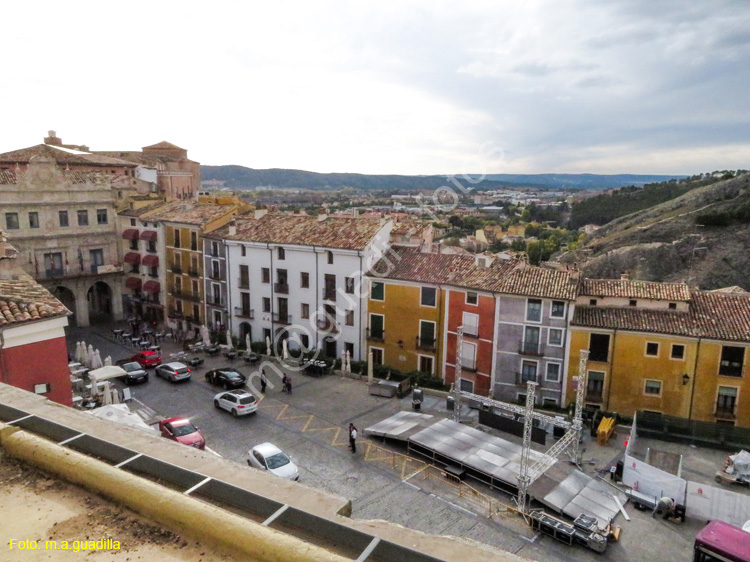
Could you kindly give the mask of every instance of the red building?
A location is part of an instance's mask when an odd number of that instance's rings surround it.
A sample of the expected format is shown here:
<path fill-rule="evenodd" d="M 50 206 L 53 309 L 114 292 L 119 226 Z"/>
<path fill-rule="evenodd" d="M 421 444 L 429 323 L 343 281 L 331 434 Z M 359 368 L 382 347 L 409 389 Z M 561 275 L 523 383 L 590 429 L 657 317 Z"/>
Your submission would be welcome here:
<path fill-rule="evenodd" d="M 64 305 L 16 264 L 17 250 L 7 242 L 7 235 L 0 230 L 0 382 L 43 395 L 51 400 L 67 406 L 72 406 L 72 390 L 68 364 L 65 330 L 70 312 Z"/>

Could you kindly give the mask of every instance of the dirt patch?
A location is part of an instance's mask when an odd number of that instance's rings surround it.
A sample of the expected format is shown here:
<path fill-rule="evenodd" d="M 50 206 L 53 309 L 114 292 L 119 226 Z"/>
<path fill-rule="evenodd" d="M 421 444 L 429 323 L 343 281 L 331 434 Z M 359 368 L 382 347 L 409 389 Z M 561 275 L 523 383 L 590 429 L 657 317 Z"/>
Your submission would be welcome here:
<path fill-rule="evenodd" d="M 230 562 L 236 559 L 217 552 L 146 519 L 126 508 L 114 504 L 92 493 L 10 459 L 0 451 L 0 560 L 34 561 L 41 560 L 67 561 L 79 560 L 83 554 L 88 560 L 159 561 L 207 562 L 216 560 Z M 23 550 L 17 542 L 11 546 L 11 540 L 25 541 Z M 87 546 L 84 541 L 101 541 L 97 544 Z M 114 548 L 114 541 L 119 542 L 119 548 Z"/>

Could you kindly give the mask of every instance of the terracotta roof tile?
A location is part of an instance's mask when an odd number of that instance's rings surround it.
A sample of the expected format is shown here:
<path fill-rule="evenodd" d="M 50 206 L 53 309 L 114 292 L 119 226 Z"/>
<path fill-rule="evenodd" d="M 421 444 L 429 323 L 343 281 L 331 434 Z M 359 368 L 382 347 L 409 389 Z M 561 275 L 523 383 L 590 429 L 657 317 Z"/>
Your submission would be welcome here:
<path fill-rule="evenodd" d="M 44 156 L 54 159 L 58 164 L 117 167 L 135 167 L 134 163 L 124 160 L 98 154 L 80 151 L 45 144 L 41 144 L 30 147 L 0 154 L 0 163 L 8 164 L 23 163 L 28 163 L 33 156 Z"/>
<path fill-rule="evenodd" d="M 0 327 L 45 318 L 70 315 L 70 311 L 57 299 L 29 275 L 19 270 L 13 273 L 13 278 L 7 279 L 0 279 Z"/>
<path fill-rule="evenodd" d="M 320 221 L 315 217 L 269 213 L 258 219 L 247 216 L 237 218 L 237 235 L 228 235 L 228 226 L 221 229 L 221 235 L 227 239 L 240 241 L 295 245 L 319 246 L 324 248 L 362 250 L 367 246 L 382 227 L 379 219 L 353 218 L 328 218 Z"/>
<path fill-rule="evenodd" d="M 572 325 L 606 329 L 613 329 L 678 335 L 730 341 L 750 342 L 750 293 L 726 293 L 707 291 L 693 291 L 689 310 L 685 312 L 631 308 L 576 306 Z"/>
<path fill-rule="evenodd" d="M 212 221 L 222 217 L 236 208 L 236 205 L 222 205 L 200 204 L 183 201 L 174 201 L 158 208 L 153 214 L 148 214 L 146 218 L 150 221 L 163 221 L 190 224 L 199 226 L 203 226 Z"/>
<path fill-rule="evenodd" d="M 690 292 L 688 286 L 684 283 L 663 283 L 632 280 L 594 279 L 583 279 L 580 285 L 579 294 L 587 296 L 608 297 L 635 298 L 675 301 L 690 301 Z"/>

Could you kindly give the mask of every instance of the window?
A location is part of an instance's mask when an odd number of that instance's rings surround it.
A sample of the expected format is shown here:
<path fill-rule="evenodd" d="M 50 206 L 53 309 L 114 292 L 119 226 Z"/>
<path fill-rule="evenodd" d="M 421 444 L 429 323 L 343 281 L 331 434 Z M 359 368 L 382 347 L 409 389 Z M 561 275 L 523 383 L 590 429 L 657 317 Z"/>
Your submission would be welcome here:
<path fill-rule="evenodd" d="M 147 251 L 151 253 L 156 253 L 157 251 L 156 242 L 151 240 L 147 241 Z"/>
<path fill-rule="evenodd" d="M 181 247 L 180 240 L 180 232 L 178 229 L 174 229 L 174 246 L 175 248 L 179 248 Z"/>
<path fill-rule="evenodd" d="M 88 211 L 86 210 L 78 210 L 77 213 L 78 225 L 81 226 L 88 226 L 89 224 L 88 215 Z"/>
<path fill-rule="evenodd" d="M 271 311 L 271 302 L 270 298 L 266 297 L 264 297 L 262 302 L 263 306 L 263 312 L 267 313 Z"/>
<path fill-rule="evenodd" d="M 137 251 L 139 248 L 139 241 L 136 239 L 134 239 L 129 241 L 129 249 Z"/>
<path fill-rule="evenodd" d="M 91 267 L 92 272 L 98 272 L 98 267 L 104 265 L 103 249 L 93 249 L 89 251 L 89 256 Z M 133 268 L 135 272 L 139 271 L 137 264 Z"/>
<path fill-rule="evenodd" d="M 211 255 L 215 257 L 219 257 L 219 249 L 218 242 L 212 240 L 211 245 Z"/>
<path fill-rule="evenodd" d="M 555 346 L 559 347 L 563 345 L 563 330 L 561 329 L 550 328 L 548 335 L 548 345 Z"/>
<path fill-rule="evenodd" d="M 526 321 L 539 322 L 541 321 L 542 301 L 537 299 L 529 299 L 527 302 Z"/>
<path fill-rule="evenodd" d="M 463 329 L 464 335 L 478 337 L 478 328 L 479 316 L 476 314 L 467 312 L 463 312 L 462 317 Z"/>
<path fill-rule="evenodd" d="M 354 324 L 354 311 L 352 310 L 346 310 L 345 313 L 345 325 L 349 326 L 353 326 Z"/>
<path fill-rule="evenodd" d="M 310 347 L 309 339 L 309 335 L 305 334 L 299 334 L 301 346 L 303 349 L 303 351 L 309 351 Z"/>
<path fill-rule="evenodd" d="M 670 302 L 668 305 L 668 309 L 671 310 L 676 310 L 677 306 L 677 303 L 675 302 Z"/>
<path fill-rule="evenodd" d="M 379 340 L 384 340 L 384 316 L 379 314 L 370 314 L 370 321 L 369 338 Z"/>
<path fill-rule="evenodd" d="M 270 283 L 270 269 L 268 268 L 262 268 L 261 272 L 262 274 L 262 283 L 266 284 Z"/>
<path fill-rule="evenodd" d="M 200 310 L 200 306 L 196 304 L 194 304 L 192 308 L 193 312 L 193 322 L 198 323 L 201 321 Z"/>
<path fill-rule="evenodd" d="M 249 267 L 246 265 L 240 265 L 239 268 L 240 277 L 239 280 L 239 284 L 240 288 L 249 288 Z"/>
<path fill-rule="evenodd" d="M 478 297 L 477 293 L 473 292 L 467 292 L 466 295 L 466 304 L 475 305 L 478 303 Z"/>
<path fill-rule="evenodd" d="M 309 273 L 307 272 L 301 272 L 300 285 L 301 288 L 309 288 Z"/>
<path fill-rule="evenodd" d="M 629 300 L 629 306 L 632 307 L 636 307 L 637 305 L 637 300 L 633 299 Z"/>
<path fill-rule="evenodd" d="M 381 282 L 373 282 L 371 288 L 371 294 L 370 296 L 371 300 L 384 301 L 384 284 Z"/>
<path fill-rule="evenodd" d="M 603 392 L 603 387 L 605 372 L 591 371 L 588 374 L 586 392 L 586 399 L 591 400 L 601 400 Z"/>
<path fill-rule="evenodd" d="M 354 278 L 352 277 L 346 277 L 345 280 L 345 292 L 348 294 L 354 294 Z"/>
<path fill-rule="evenodd" d="M 684 359 L 685 355 L 685 345 L 673 344 L 671 348 L 671 358 L 680 360 Z"/>
<path fill-rule="evenodd" d="M 655 380 L 646 380 L 644 384 L 644 394 L 652 396 L 661 396 L 661 389 L 662 385 L 661 381 Z"/>
<path fill-rule="evenodd" d="M 332 251 L 327 251 L 327 263 L 329 264 L 333 264 L 334 262 L 334 255 Z"/>
<path fill-rule="evenodd" d="M 542 403 L 543 407 L 550 408 L 557 408 L 558 406 L 558 399 L 546 397 L 542 399 Z"/>
<path fill-rule="evenodd" d="M 246 248 L 243 244 L 243 246 L 241 246 L 241 255 L 242 257 L 246 257 Z"/>
<path fill-rule="evenodd" d="M 521 369 L 521 384 L 524 384 L 530 381 L 533 382 L 537 382 L 537 363 L 532 361 L 523 361 Z"/>
<path fill-rule="evenodd" d="M 19 229 L 19 224 L 18 213 L 14 212 L 5 213 L 6 223 L 6 229 L 11 230 Z"/>
<path fill-rule="evenodd" d="M 250 293 L 246 292 L 240 292 L 241 302 L 241 312 L 242 316 L 247 318 L 251 316 L 250 299 Z"/>
<path fill-rule="evenodd" d="M 309 319 L 309 304 L 305 303 L 301 303 L 301 318 L 304 319 Z"/>
<path fill-rule="evenodd" d="M 436 338 L 436 322 L 420 320 L 419 337 L 418 346 L 420 349 L 431 350 L 435 350 Z"/>
<path fill-rule="evenodd" d="M 646 347 L 646 354 L 647 356 L 658 357 L 659 353 L 659 344 L 655 342 L 647 342 Z"/>
<path fill-rule="evenodd" d="M 105 225 L 108 224 L 108 218 L 107 209 L 97 209 L 96 213 L 97 217 L 97 224 L 101 225 Z"/>
<path fill-rule="evenodd" d="M 348 353 L 350 358 L 353 357 L 354 353 L 354 343 L 350 342 L 344 342 L 344 351 Z"/>
<path fill-rule="evenodd" d="M 69 226 L 69 222 L 68 211 L 63 210 L 58 212 L 59 220 L 59 226 L 62 227 L 67 227 Z"/>
<path fill-rule="evenodd" d="M 536 355 L 540 353 L 540 327 L 532 327 L 526 326 L 524 329 L 524 335 L 522 351 L 524 353 Z"/>
<path fill-rule="evenodd" d="M 590 299 L 589 301 L 589 305 L 592 306 L 596 306 L 597 304 L 597 299 Z"/>
<path fill-rule="evenodd" d="M 280 247 L 278 247 L 277 250 L 277 256 L 278 260 L 285 260 L 285 252 L 284 248 Z"/>
<path fill-rule="evenodd" d="M 423 373 L 433 374 L 434 368 L 434 362 L 433 357 L 421 355 L 419 355 L 418 370 Z"/>
<path fill-rule="evenodd" d="M 130 219 L 130 226 L 136 226 L 136 219 Z"/>
<path fill-rule="evenodd" d="M 737 387 L 718 386 L 718 390 L 716 410 L 717 415 L 734 415 L 737 397 Z"/>
<path fill-rule="evenodd" d="M 382 348 L 377 348 L 371 347 L 370 350 L 372 354 L 373 364 L 382 365 L 384 361 L 384 352 Z"/>
<path fill-rule="evenodd" d="M 464 341 L 462 347 L 462 354 L 460 363 L 462 368 L 470 370 L 476 370 L 477 366 L 476 367 L 477 345 L 475 344 Z"/>
<path fill-rule="evenodd" d="M 423 306 L 436 307 L 436 289 L 428 287 L 421 287 L 421 305 Z"/>
<path fill-rule="evenodd" d="M 215 279 L 221 278 L 220 277 L 220 264 L 218 260 L 212 260 L 211 265 L 211 277 Z"/>
<path fill-rule="evenodd" d="M 47 278 L 48 277 L 56 277 L 64 275 L 62 256 L 62 252 L 55 252 L 53 253 L 45 253 L 43 259 Z"/>
<path fill-rule="evenodd" d="M 589 360 L 594 361 L 606 362 L 608 359 L 608 352 L 610 337 L 608 334 L 598 334 L 592 333 L 590 336 L 589 351 L 590 353 Z"/>
<path fill-rule="evenodd" d="M 39 219 L 38 212 L 29 212 L 29 227 L 33 229 L 38 228 L 39 228 Z"/>
<path fill-rule="evenodd" d="M 545 380 L 549 382 L 560 382 L 561 378 L 561 365 L 558 363 L 548 363 L 547 366 Z"/>
<path fill-rule="evenodd" d="M 197 233 L 193 231 L 193 232 L 190 233 L 191 241 L 191 250 L 193 251 L 197 251 L 198 247 L 197 240 Z"/>
<path fill-rule="evenodd" d="M 720 375 L 729 376 L 734 376 L 738 377 L 742 376 L 744 356 L 744 348 L 740 347 L 726 346 L 722 346 L 722 350 L 720 362 L 719 373 Z"/>
<path fill-rule="evenodd" d="M 557 318 L 565 318 L 565 301 L 553 301 L 551 307 L 550 316 Z"/>

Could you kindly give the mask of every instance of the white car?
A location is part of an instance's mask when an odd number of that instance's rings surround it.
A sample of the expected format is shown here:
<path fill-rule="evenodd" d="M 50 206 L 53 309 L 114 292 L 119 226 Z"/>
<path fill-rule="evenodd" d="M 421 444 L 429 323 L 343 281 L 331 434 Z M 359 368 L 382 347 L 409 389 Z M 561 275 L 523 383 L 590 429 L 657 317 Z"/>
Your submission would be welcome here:
<path fill-rule="evenodd" d="M 214 404 L 216 408 L 226 410 L 236 417 L 257 412 L 258 406 L 257 399 L 250 393 L 245 390 L 235 389 L 236 390 L 227 391 L 216 394 L 214 398 Z"/>
<path fill-rule="evenodd" d="M 299 480 L 299 472 L 298 468 L 284 452 L 274 445 L 270 443 L 264 443 L 255 447 L 248 452 L 248 457 L 247 462 L 249 466 L 268 471 L 277 476 L 295 481 Z"/>

